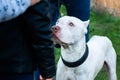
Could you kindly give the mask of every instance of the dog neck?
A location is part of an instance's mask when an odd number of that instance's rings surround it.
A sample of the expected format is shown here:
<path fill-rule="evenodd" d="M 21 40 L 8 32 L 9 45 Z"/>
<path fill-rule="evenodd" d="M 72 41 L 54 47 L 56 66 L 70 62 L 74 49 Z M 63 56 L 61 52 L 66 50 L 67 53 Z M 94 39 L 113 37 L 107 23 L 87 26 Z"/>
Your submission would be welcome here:
<path fill-rule="evenodd" d="M 71 62 L 75 62 L 81 58 L 84 54 L 86 47 L 85 37 L 81 39 L 79 39 L 81 40 L 75 43 L 76 44 L 69 45 L 69 49 L 63 49 L 65 48 L 61 47 L 62 51 L 61 49 L 61 55 L 65 61 Z"/>

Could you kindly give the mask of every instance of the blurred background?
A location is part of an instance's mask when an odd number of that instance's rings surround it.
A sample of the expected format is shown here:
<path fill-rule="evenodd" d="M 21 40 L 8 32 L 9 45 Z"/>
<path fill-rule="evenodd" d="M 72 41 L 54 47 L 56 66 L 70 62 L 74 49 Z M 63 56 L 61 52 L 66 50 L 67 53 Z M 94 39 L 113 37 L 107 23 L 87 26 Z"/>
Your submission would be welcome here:
<path fill-rule="evenodd" d="M 91 0 L 91 6 L 90 21 L 90 38 L 93 35 L 99 35 L 106 36 L 110 38 L 116 51 L 117 55 L 117 76 L 118 80 L 120 80 L 120 0 Z M 108 80 L 107 74 L 105 69 L 103 66 L 103 68 L 96 78 L 95 80 Z M 56 63 L 57 65 L 57 62 L 60 56 L 60 49 L 55 48 Z M 60 11 L 62 16 L 67 15 L 66 9 L 64 5 L 62 5 Z"/>

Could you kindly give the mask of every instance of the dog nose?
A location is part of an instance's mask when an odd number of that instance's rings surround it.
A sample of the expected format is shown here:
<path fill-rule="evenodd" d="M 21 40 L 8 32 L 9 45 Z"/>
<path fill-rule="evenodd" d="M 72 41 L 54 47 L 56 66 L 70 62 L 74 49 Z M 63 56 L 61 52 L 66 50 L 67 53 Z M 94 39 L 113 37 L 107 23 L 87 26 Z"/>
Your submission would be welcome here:
<path fill-rule="evenodd" d="M 60 27 L 59 26 L 56 26 L 52 27 L 52 29 L 55 33 L 56 32 L 60 31 Z"/>

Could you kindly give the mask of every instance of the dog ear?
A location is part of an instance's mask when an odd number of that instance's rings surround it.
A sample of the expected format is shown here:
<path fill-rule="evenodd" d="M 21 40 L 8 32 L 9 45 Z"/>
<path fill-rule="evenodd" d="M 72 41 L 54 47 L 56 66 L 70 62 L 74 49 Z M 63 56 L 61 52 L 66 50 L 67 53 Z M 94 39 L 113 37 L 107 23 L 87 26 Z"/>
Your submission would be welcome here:
<path fill-rule="evenodd" d="M 87 28 L 89 24 L 90 20 L 86 20 L 88 21 L 83 21 L 83 22 L 85 26 L 84 31 L 86 35 L 87 33 Z"/>
<path fill-rule="evenodd" d="M 84 28 L 85 35 L 86 33 L 87 35 L 88 30 L 87 32 L 87 28 Z"/>
<path fill-rule="evenodd" d="M 86 20 L 88 21 L 83 21 L 86 28 L 88 27 L 90 20 Z"/>

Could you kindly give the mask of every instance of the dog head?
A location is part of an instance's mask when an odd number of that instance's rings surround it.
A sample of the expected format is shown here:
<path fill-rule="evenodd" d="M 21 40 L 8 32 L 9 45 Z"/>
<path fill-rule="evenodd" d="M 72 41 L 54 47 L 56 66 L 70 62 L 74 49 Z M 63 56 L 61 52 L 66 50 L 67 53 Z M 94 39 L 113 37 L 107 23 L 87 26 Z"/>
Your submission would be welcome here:
<path fill-rule="evenodd" d="M 64 17 L 59 18 L 56 23 L 55 26 L 52 27 L 53 34 L 53 38 L 55 42 L 61 45 L 65 44 L 69 44 L 67 45 L 72 44 L 73 44 L 78 41 L 84 36 L 85 36 L 85 35 L 87 32 L 87 27 L 89 23 L 89 19 L 88 21 L 82 21 L 79 19 L 75 17 L 68 16 L 64 16 Z"/>

